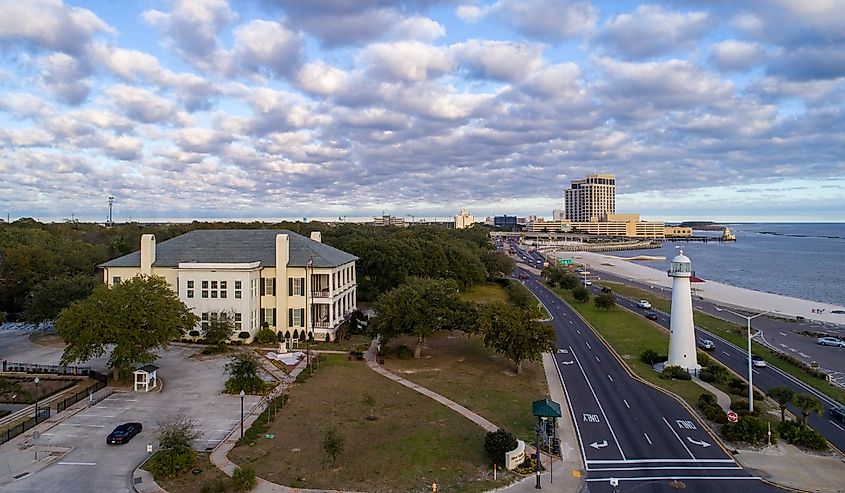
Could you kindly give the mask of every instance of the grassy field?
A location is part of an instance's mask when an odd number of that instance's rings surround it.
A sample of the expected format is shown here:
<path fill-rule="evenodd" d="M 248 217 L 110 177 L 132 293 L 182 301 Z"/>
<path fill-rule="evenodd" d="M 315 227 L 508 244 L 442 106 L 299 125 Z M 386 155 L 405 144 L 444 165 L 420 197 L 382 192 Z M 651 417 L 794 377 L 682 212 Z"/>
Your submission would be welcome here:
<path fill-rule="evenodd" d="M 269 433 L 276 435 L 272 440 L 262 436 L 255 444 L 236 447 L 228 456 L 234 463 L 252 466 L 259 476 L 279 484 L 304 488 L 345 489 L 370 492 L 403 492 L 430 491 L 431 482 L 437 482 L 441 491 L 481 492 L 508 483 L 513 477 L 493 481 L 483 449 L 484 431 L 470 421 L 431 399 L 378 375 L 360 361 L 348 361 L 344 355 L 324 355 L 318 370 L 306 382 L 291 387 L 289 401 L 269 426 Z M 325 430 L 333 426 L 344 438 L 345 446 L 335 465 L 328 461 L 321 445 Z M 371 396 L 375 404 L 367 404 L 367 396 Z M 371 412 L 375 419 L 367 419 Z"/>
<path fill-rule="evenodd" d="M 514 363 L 486 348 L 481 338 L 456 332 L 439 332 L 427 340 L 421 359 L 397 359 L 396 348 L 403 344 L 412 349 L 416 340 L 409 337 L 400 338 L 388 344 L 389 356 L 384 366 L 389 370 L 455 401 L 523 439 L 532 439 L 535 420 L 531 413 L 531 403 L 549 394 L 542 363 L 524 362 L 522 374 L 516 375 Z"/>
<path fill-rule="evenodd" d="M 821 379 L 808 374 L 798 367 L 777 357 L 772 351 L 752 340 L 752 352 L 761 356 L 771 365 L 775 366 L 840 402 L 845 404 L 845 391 Z M 696 310 L 694 316 L 696 325 L 728 341 L 741 348 L 747 348 L 747 336 L 745 327 L 726 321 Z M 617 283 L 603 282 L 600 284 L 609 286 L 617 293 L 637 299 L 648 299 L 656 309 L 670 313 L 670 301 L 643 290 Z"/>
<path fill-rule="evenodd" d="M 200 453 L 198 458 L 196 467 L 200 472 L 196 474 L 190 471 L 174 479 L 156 481 L 163 488 L 169 492 L 176 493 L 200 493 L 204 486 L 215 486 L 220 483 L 225 487 L 224 491 L 227 493 L 236 491 L 231 484 L 231 478 L 215 467 L 210 461 L 210 454 L 206 453 Z M 212 491 L 221 491 L 214 488 Z"/>
<path fill-rule="evenodd" d="M 508 297 L 506 292 L 503 287 L 495 283 L 487 282 L 481 282 L 470 287 L 465 291 L 461 292 L 461 297 L 465 300 L 480 303 L 486 303 L 498 301 L 504 303 L 508 303 Z"/>

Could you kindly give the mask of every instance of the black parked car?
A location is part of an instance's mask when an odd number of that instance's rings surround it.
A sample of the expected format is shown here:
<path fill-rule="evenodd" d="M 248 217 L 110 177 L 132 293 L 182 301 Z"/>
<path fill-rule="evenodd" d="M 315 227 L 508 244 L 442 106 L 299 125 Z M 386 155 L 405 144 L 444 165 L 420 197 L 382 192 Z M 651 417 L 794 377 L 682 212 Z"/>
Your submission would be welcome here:
<path fill-rule="evenodd" d="M 133 437 L 142 431 L 142 423 L 125 423 L 118 426 L 107 436 L 106 441 L 107 444 L 121 444 L 129 442 Z"/>
<path fill-rule="evenodd" d="M 657 320 L 658 318 L 658 316 L 656 312 L 650 311 L 645 313 L 645 317 L 650 320 Z"/>

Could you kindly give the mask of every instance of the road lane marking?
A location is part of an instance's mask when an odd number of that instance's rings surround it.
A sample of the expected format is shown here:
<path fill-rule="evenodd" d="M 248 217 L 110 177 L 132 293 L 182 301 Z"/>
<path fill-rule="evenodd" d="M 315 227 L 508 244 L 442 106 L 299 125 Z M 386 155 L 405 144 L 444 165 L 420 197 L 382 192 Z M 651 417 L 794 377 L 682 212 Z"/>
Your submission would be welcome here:
<path fill-rule="evenodd" d="M 60 436 L 79 437 L 88 437 L 91 435 L 82 435 L 72 434 L 54 433 L 44 432 L 46 433 L 41 433 L 41 436 Z"/>
<path fill-rule="evenodd" d="M 666 425 L 672 432 L 676 437 L 690 456 L 694 459 L 695 457 L 687 446 L 683 441 L 678 434 L 674 429 L 665 418 L 662 418 Z"/>
<path fill-rule="evenodd" d="M 596 361 L 600 362 L 600 360 L 598 356 L 595 356 Z"/>
<path fill-rule="evenodd" d="M 580 330 L 576 330 L 576 331 L 580 336 L 581 334 Z"/>
<path fill-rule="evenodd" d="M 613 380 L 610 374 L 607 375 L 607 376 L 612 383 L 613 381 Z"/>
<path fill-rule="evenodd" d="M 569 322 L 572 326 L 573 322 L 570 320 L 569 321 Z"/>
<path fill-rule="evenodd" d="M 833 421 L 831 420 L 829 420 L 829 422 L 839 429 L 843 431 L 845 431 L 845 428 L 842 427 Z"/>
<path fill-rule="evenodd" d="M 587 460 L 587 464 L 618 464 L 641 463 L 730 463 L 737 464 L 733 459 L 694 459 L 666 458 L 652 458 L 650 459 L 637 459 L 615 460 Z"/>
<path fill-rule="evenodd" d="M 646 439 L 650 445 L 654 445 L 653 444 L 649 437 L 646 433 L 643 433 Z"/>
<path fill-rule="evenodd" d="M 571 416 L 574 418 L 575 414 L 570 398 L 569 393 L 566 388 L 559 366 L 555 366 L 558 373 L 561 384 L 564 390 L 564 394 L 570 411 Z M 575 427 L 576 432 L 579 438 L 578 443 L 583 458 L 586 460 L 586 455 L 583 443 L 584 443 L 583 437 L 581 435 L 577 419 L 572 419 L 573 423 Z"/>
<path fill-rule="evenodd" d="M 573 351 L 570 345 L 570 351 L 575 359 L 576 362 L 596 402 L 615 443 L 623 460 L 626 459 L 624 452 L 621 447 L 613 429 L 599 400 L 584 369 L 579 360 L 576 353 Z"/>
<path fill-rule="evenodd" d="M 104 425 L 81 424 L 67 423 L 59 423 L 58 426 L 70 426 L 89 427 L 104 428 Z"/>
<path fill-rule="evenodd" d="M 591 350 L 592 349 L 590 344 L 588 344 L 590 343 L 585 341 L 586 346 Z"/>
<path fill-rule="evenodd" d="M 59 462 L 56 464 L 60 465 L 64 465 L 83 466 L 95 466 L 97 462 Z"/>
<path fill-rule="evenodd" d="M 75 416 L 81 417 L 85 417 L 104 418 L 113 418 L 116 416 L 112 415 L 107 415 L 87 414 L 79 414 Z"/>
<path fill-rule="evenodd" d="M 783 336 L 787 336 L 787 334 L 783 332 L 779 332 L 781 336 L 782 335 Z"/>
<path fill-rule="evenodd" d="M 628 402 L 626 401 L 628 400 L 623 399 L 623 401 L 626 407 L 629 409 L 631 408 Z"/>
<path fill-rule="evenodd" d="M 646 476 L 644 477 L 622 477 L 618 478 L 620 482 L 627 481 L 645 481 L 668 480 L 748 480 L 761 480 L 761 478 L 757 476 L 674 476 L 664 476 L 660 477 L 656 476 Z M 608 478 L 587 478 L 586 482 L 607 482 Z"/>
<path fill-rule="evenodd" d="M 590 468 L 589 472 L 618 471 L 654 470 L 688 470 L 692 468 L 696 470 L 742 470 L 742 467 L 737 466 L 731 467 L 724 467 L 692 466 L 654 466 L 650 467 L 638 466 L 636 467 L 603 468 Z"/>
<path fill-rule="evenodd" d="M 729 353 L 725 351 L 721 351 L 722 353 L 728 356 L 730 356 L 730 353 Z"/>

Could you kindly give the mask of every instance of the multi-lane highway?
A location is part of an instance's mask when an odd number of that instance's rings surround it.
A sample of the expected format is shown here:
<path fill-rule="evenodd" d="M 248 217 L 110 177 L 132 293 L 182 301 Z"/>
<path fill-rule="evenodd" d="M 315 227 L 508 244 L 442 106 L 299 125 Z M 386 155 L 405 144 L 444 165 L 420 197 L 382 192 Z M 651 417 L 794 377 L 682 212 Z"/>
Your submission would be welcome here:
<path fill-rule="evenodd" d="M 557 334 L 558 351 L 555 357 L 560 377 L 566 391 L 568 408 L 571 412 L 588 475 L 587 482 L 590 492 L 613 491 L 609 480 L 614 477 L 620 481 L 619 491 L 628 491 L 639 486 L 645 487 L 640 491 L 673 491 L 681 481 L 688 491 L 780 491 L 742 469 L 693 413 L 675 399 L 631 377 L 614 355 L 573 310 L 542 284 L 537 276 L 531 275 L 524 283 L 545 305 L 553 317 L 551 322 Z"/>

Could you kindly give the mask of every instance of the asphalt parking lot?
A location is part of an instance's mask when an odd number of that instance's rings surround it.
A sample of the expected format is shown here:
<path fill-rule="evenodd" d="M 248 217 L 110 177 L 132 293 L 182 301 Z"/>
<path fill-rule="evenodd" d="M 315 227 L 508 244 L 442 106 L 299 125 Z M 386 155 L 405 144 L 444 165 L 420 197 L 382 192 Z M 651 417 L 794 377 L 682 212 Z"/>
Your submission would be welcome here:
<path fill-rule="evenodd" d="M 196 349 L 176 346 L 162 352 L 155 364 L 160 367 L 158 373 L 164 382 L 164 391 L 156 393 L 117 392 L 95 405 L 79 412 L 43 433 L 35 441 L 38 445 L 70 445 L 74 449 L 57 462 L 30 476 L 0 487 L 0 492 L 28 492 L 39 491 L 63 493 L 114 492 L 132 492 L 131 472 L 147 455 L 146 444 L 155 444 L 155 430 L 159 422 L 171 416 L 180 414 L 195 419 L 202 434 L 194 444 L 198 450 L 212 448 L 232 430 L 239 426 L 241 403 L 239 396 L 221 394 L 226 377 L 224 366 L 228 360 L 226 356 L 198 359 L 187 359 Z M 145 429 L 126 445 L 106 445 L 105 438 L 116 426 L 125 422 L 141 422 Z M 245 396 L 244 409 L 247 414 L 261 399 L 256 396 Z M 45 355 L 45 361 L 26 361 L 30 362 L 49 363 L 55 355 Z M 21 346 L 26 344 L 15 336 L 15 342 Z M 29 353 L 44 350 L 30 348 Z"/>

